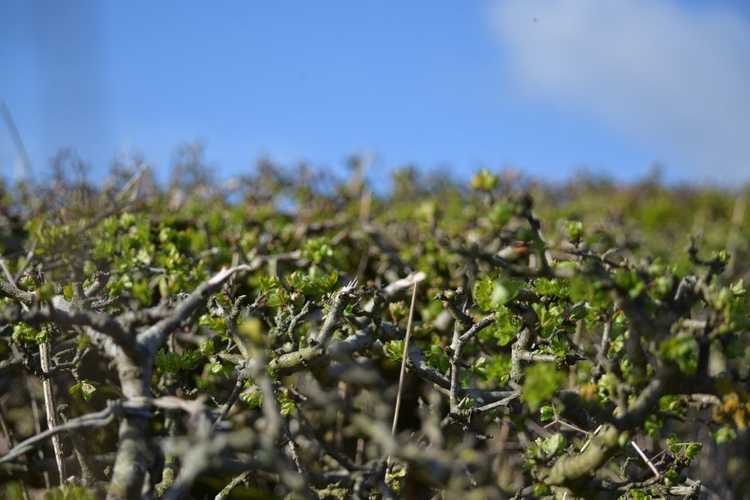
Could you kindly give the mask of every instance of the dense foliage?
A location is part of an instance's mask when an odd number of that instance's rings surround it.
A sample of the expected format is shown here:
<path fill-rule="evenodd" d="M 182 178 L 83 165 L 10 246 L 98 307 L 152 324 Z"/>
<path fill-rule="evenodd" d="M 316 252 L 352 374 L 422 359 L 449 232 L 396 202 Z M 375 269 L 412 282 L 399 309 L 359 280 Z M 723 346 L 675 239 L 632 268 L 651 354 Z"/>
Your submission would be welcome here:
<path fill-rule="evenodd" d="M 661 187 L 655 180 L 627 187 L 585 177 L 556 188 L 482 170 L 466 185 L 398 170 L 388 194 L 373 194 L 354 159 L 350 177 L 341 180 L 303 168 L 289 172 L 262 161 L 254 174 L 222 186 L 213 182 L 197 156 L 187 157 L 178 165 L 168 186 L 160 189 L 147 170 L 120 165 L 100 188 L 61 173 L 47 186 L 18 185 L 0 192 L 0 298 L 0 481 L 6 498 L 29 498 L 46 489 L 46 498 L 385 498 L 743 498 L 748 477 L 750 334 L 746 288 L 749 218 L 743 193 Z M 395 433 L 391 429 L 403 357 L 407 360 Z"/>

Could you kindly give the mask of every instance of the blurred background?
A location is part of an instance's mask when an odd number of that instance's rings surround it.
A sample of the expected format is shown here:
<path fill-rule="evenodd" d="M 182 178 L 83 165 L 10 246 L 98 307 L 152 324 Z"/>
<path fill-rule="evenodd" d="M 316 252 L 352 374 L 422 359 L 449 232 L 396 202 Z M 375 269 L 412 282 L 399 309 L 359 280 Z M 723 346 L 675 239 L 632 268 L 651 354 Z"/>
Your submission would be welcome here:
<path fill-rule="evenodd" d="M 347 155 L 364 152 L 372 161 L 369 177 L 385 184 L 392 169 L 411 164 L 428 171 L 443 170 L 460 180 L 481 166 L 493 169 L 512 167 L 541 180 L 561 182 L 582 171 L 631 183 L 658 170 L 664 182 L 740 186 L 750 178 L 750 2 L 739 0 L 574 0 L 526 0 L 443 2 L 221 2 L 210 6 L 201 2 L 125 2 L 0 0 L 0 173 L 8 180 L 49 176 L 51 159 L 66 147 L 84 161 L 92 179 L 104 178 L 113 160 L 135 158 L 152 166 L 159 178 L 165 178 L 180 145 L 197 143 L 219 179 L 247 172 L 260 156 L 291 165 L 305 160 L 334 172 L 344 169 Z"/>

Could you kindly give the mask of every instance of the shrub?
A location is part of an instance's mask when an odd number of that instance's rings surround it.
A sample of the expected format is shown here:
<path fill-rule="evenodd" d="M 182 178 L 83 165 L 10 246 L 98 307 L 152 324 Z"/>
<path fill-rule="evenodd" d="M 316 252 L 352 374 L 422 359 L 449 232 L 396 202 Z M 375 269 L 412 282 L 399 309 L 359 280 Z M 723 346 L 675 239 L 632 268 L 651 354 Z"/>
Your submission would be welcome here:
<path fill-rule="evenodd" d="M 431 496 L 485 498 L 556 496 L 560 498 L 643 498 L 702 494 L 741 495 L 748 468 L 748 303 L 744 285 L 747 221 L 728 193 L 663 188 L 651 183 L 627 187 L 577 180 L 563 189 L 523 183 L 482 170 L 468 187 L 400 172 L 393 195 L 374 195 L 360 176 L 345 180 L 296 176 L 264 163 L 258 174 L 241 180 L 230 192 L 195 174 L 184 186 L 176 176 L 167 190 L 153 186 L 146 171 L 133 172 L 130 181 L 95 187 L 83 182 L 50 189 L 19 186 L 2 195 L 3 276 L 0 282 L 1 423 L 6 449 L 0 459 L 0 477 L 9 498 L 46 485 L 50 498 L 81 498 L 196 497 L 427 498 Z M 391 431 L 398 390 L 402 407 Z M 691 238 L 687 228 L 703 231 L 703 239 Z M 405 358 L 405 378 L 400 382 L 400 363 Z"/>

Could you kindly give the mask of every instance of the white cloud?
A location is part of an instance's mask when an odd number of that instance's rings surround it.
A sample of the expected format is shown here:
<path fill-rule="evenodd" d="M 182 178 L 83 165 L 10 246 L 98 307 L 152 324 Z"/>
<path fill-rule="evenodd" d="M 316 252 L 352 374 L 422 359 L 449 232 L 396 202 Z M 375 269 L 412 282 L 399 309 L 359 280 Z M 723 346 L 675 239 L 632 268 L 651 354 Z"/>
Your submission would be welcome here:
<path fill-rule="evenodd" d="M 712 4 L 700 7 L 664 0 L 501 0 L 492 7 L 493 27 L 499 39 L 514 85 L 527 97 L 545 99 L 570 109 L 590 115 L 612 129 L 637 141 L 671 167 L 684 167 L 693 178 L 706 178 L 717 182 L 750 178 L 750 24 L 730 9 Z"/>

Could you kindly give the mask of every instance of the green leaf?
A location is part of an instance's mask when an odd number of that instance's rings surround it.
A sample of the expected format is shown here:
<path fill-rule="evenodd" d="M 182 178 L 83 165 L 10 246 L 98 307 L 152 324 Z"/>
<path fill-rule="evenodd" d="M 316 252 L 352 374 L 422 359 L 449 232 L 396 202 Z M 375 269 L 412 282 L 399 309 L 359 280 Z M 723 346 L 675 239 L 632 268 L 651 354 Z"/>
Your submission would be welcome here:
<path fill-rule="evenodd" d="M 523 322 L 510 311 L 510 310 L 503 306 L 499 306 L 497 309 L 494 322 L 490 325 L 481 331 L 479 335 L 482 340 L 486 342 L 494 340 L 501 346 L 507 345 L 514 340 L 520 330 Z"/>
<path fill-rule="evenodd" d="M 713 437 L 717 444 L 721 444 L 733 441 L 736 437 L 736 433 L 734 429 L 728 426 L 723 426 L 714 432 Z"/>
<path fill-rule="evenodd" d="M 329 242 L 328 238 L 322 237 L 318 238 L 313 238 L 306 241 L 302 253 L 305 258 L 318 265 L 326 261 L 332 260 L 334 256 L 334 251 Z"/>
<path fill-rule="evenodd" d="M 525 371 L 525 378 L 522 391 L 522 397 L 527 403 L 531 411 L 535 411 L 541 404 L 555 394 L 564 381 L 564 375 L 556 369 L 555 365 L 551 363 L 539 363 L 528 367 Z"/>
<path fill-rule="evenodd" d="M 330 273 L 322 273 L 317 267 L 313 266 L 305 273 L 298 270 L 288 275 L 286 280 L 289 286 L 294 289 L 299 291 L 306 296 L 316 298 L 333 290 L 338 282 L 338 273 L 334 271 Z"/>
<path fill-rule="evenodd" d="M 691 375 L 696 372 L 698 364 L 698 345 L 696 340 L 687 334 L 682 334 L 672 337 L 662 342 L 659 348 L 661 356 L 665 359 L 676 363 L 680 370 L 686 374 Z"/>
<path fill-rule="evenodd" d="M 282 390 L 278 396 L 278 401 L 280 413 L 284 416 L 288 416 L 293 414 L 296 410 L 296 406 L 294 401 L 289 397 L 287 390 Z"/>
<path fill-rule="evenodd" d="M 208 365 L 209 367 L 209 372 L 212 374 L 220 374 L 225 371 L 225 368 L 223 364 L 220 360 L 217 360 L 212 362 Z"/>
<path fill-rule="evenodd" d="M 13 332 L 11 338 L 15 343 L 32 344 L 39 344 L 48 341 L 50 334 L 50 329 L 46 327 L 39 329 L 34 328 L 26 323 L 20 322 L 13 325 Z"/>
<path fill-rule="evenodd" d="M 736 281 L 730 285 L 730 289 L 732 293 L 736 296 L 744 296 L 746 293 L 745 285 L 744 284 L 744 280 L 741 278 Z"/>
<path fill-rule="evenodd" d="M 652 414 L 647 417 L 644 423 L 644 429 L 646 434 L 654 438 L 656 438 L 664 423 L 662 419 L 656 415 Z"/>
<path fill-rule="evenodd" d="M 93 382 L 82 379 L 81 380 L 69 388 L 69 395 L 74 396 L 81 397 L 83 400 L 88 401 L 93 397 L 93 393 L 96 391 L 96 387 L 94 386 Z"/>
<path fill-rule="evenodd" d="M 540 333 L 542 337 L 548 338 L 550 336 L 561 328 L 565 319 L 565 311 L 561 305 L 555 303 L 546 305 L 541 303 L 535 303 L 531 305 L 537 315 L 541 329 Z"/>
<path fill-rule="evenodd" d="M 514 213 L 514 206 L 508 203 L 496 203 L 489 212 L 488 218 L 495 228 L 503 228 L 511 219 Z"/>
<path fill-rule="evenodd" d="M 263 394 L 259 387 L 253 384 L 247 388 L 240 393 L 240 399 L 251 408 L 258 408 L 262 406 L 263 400 Z"/>
<path fill-rule="evenodd" d="M 387 342 L 383 345 L 383 349 L 385 356 L 389 359 L 397 361 L 401 360 L 403 356 L 404 346 L 404 340 L 393 340 Z"/>
<path fill-rule="evenodd" d="M 554 406 L 550 404 L 546 405 L 543 405 L 540 410 L 540 419 L 542 422 L 546 422 L 554 420 L 555 414 Z"/>
<path fill-rule="evenodd" d="M 449 358 L 444 348 L 435 344 L 431 344 L 429 350 L 425 352 L 425 359 L 429 365 L 441 372 L 445 373 L 448 371 L 450 364 Z M 401 346 L 399 350 L 403 351 L 403 346 Z"/>
<path fill-rule="evenodd" d="M 580 221 L 575 221 L 571 220 L 569 221 L 565 221 L 564 225 L 565 231 L 568 237 L 572 242 L 576 243 L 580 241 L 583 235 L 583 223 Z"/>
<path fill-rule="evenodd" d="M 475 302 L 481 311 L 486 312 L 490 312 L 505 304 L 514 298 L 521 287 L 522 283 L 516 280 L 508 279 L 497 279 L 483 278 L 475 283 L 472 291 Z"/>
<path fill-rule="evenodd" d="M 542 448 L 546 455 L 552 457 L 560 451 L 564 449 L 567 443 L 566 439 L 562 433 L 556 433 L 551 436 L 545 439 L 542 444 Z"/>
<path fill-rule="evenodd" d="M 180 371 L 187 371 L 195 369 L 201 363 L 202 354 L 200 350 L 195 350 L 185 351 L 181 353 L 169 352 L 162 349 L 157 352 L 155 363 L 157 370 L 166 373 L 177 373 Z"/>
<path fill-rule="evenodd" d="M 533 290 L 537 295 L 546 296 L 554 296 L 562 298 L 566 297 L 568 294 L 568 287 L 565 281 L 561 279 L 545 278 L 536 278 L 533 283 Z"/>
<path fill-rule="evenodd" d="M 511 357 L 507 355 L 497 355 L 488 359 L 485 364 L 484 371 L 488 380 L 495 381 L 501 384 L 507 384 L 510 378 L 511 364 Z"/>
<path fill-rule="evenodd" d="M 480 169 L 471 179 L 470 183 L 472 188 L 481 191 L 490 192 L 498 186 L 499 182 L 499 178 L 486 169 Z"/>
<path fill-rule="evenodd" d="M 201 326 L 214 331 L 221 334 L 225 334 L 227 331 L 226 319 L 222 316 L 216 316 L 209 314 L 204 314 L 200 316 L 198 324 Z"/>

